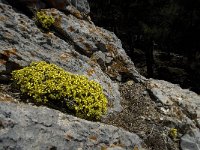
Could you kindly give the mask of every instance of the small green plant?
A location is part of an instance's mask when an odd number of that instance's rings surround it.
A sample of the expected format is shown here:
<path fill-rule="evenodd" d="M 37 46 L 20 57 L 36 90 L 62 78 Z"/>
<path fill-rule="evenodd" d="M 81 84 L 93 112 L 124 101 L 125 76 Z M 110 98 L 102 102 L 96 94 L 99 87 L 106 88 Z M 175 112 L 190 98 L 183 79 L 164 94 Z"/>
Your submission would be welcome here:
<path fill-rule="evenodd" d="M 92 80 L 90 80 L 86 77 L 82 75 L 78 75 L 67 72 L 61 68 L 53 64 L 49 64 L 43 61 L 41 62 L 37 62 L 31 63 L 31 65 L 20 70 L 12 71 L 12 77 L 14 81 L 19 87 L 22 93 L 26 94 L 33 98 L 34 102 L 45 104 L 47 103 L 58 102 L 62 101 L 65 105 L 66 109 L 74 111 L 77 116 L 83 118 L 91 120 L 95 119 L 99 119 L 102 115 L 106 113 L 107 109 L 107 100 L 104 94 L 103 95 L 103 90 L 100 84 Z"/>
<path fill-rule="evenodd" d="M 176 128 L 171 128 L 169 132 L 169 136 L 174 139 L 178 138 L 177 137 L 177 133 L 178 135 L 177 130 Z"/>
<path fill-rule="evenodd" d="M 44 29 L 48 30 L 51 25 L 54 24 L 55 20 L 53 16 L 49 15 L 47 15 L 45 11 L 38 11 L 36 14 L 36 19 L 37 23 L 39 23 Z"/>

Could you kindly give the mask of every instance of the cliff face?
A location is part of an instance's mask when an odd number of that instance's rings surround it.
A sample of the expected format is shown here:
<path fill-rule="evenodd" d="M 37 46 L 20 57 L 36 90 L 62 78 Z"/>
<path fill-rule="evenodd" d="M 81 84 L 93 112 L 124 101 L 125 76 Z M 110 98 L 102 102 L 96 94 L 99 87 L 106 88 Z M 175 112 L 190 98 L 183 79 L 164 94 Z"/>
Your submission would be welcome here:
<path fill-rule="evenodd" d="M 36 25 L 34 20 L 30 14 L 20 9 L 25 8 L 34 15 L 35 11 L 35 1 L 29 1 L 17 0 L 14 2 L 4 0 L 0 2 L 0 98 L 0 149 L 12 148 L 17 149 L 53 149 L 76 149 L 80 148 L 85 149 L 100 149 L 104 148 L 117 149 L 149 148 L 158 149 L 162 148 L 167 149 L 173 148 L 178 149 L 179 142 L 170 138 L 170 128 L 174 128 L 178 129 L 178 133 L 177 139 L 180 139 L 183 134 L 186 135 L 182 141 L 181 146 L 183 150 L 190 146 L 198 146 L 198 142 L 200 118 L 200 97 L 196 94 L 188 90 L 184 90 L 177 86 L 167 82 L 144 78 L 136 70 L 133 63 L 127 55 L 122 47 L 121 41 L 117 38 L 115 34 L 97 26 L 91 21 L 88 15 L 90 9 L 86 0 L 73 1 L 39 1 L 44 4 L 36 4 L 44 8 L 46 14 L 54 16 L 55 22 L 48 33 Z M 29 65 L 32 61 L 44 61 L 55 64 L 72 73 L 84 75 L 100 83 L 109 102 L 108 113 L 100 121 L 110 125 L 105 125 L 101 123 L 94 123 L 87 121 L 41 106 L 34 106 L 34 104 L 22 104 L 22 98 L 19 92 L 14 90 L 10 84 L 11 72 Z M 161 139 L 161 145 L 151 142 L 157 138 Z M 189 131 L 193 133 L 195 132 L 194 136 L 186 136 Z M 140 139 L 135 133 L 136 133 L 143 139 Z M 142 141 L 146 142 L 142 147 Z M 18 4 L 24 4 L 22 7 Z M 119 129 L 120 126 L 125 129 Z M 166 142 L 166 139 L 171 142 Z"/>

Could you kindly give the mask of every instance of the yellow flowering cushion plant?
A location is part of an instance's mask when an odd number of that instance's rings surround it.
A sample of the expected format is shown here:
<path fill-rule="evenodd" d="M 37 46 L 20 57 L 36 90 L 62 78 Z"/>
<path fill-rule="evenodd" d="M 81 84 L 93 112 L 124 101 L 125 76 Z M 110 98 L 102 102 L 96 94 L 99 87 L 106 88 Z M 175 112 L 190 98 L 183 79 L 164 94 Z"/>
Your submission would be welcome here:
<path fill-rule="evenodd" d="M 36 19 L 37 23 L 39 23 L 44 29 L 48 30 L 51 25 L 55 22 L 55 18 L 54 20 L 53 16 L 49 15 L 46 14 L 45 11 L 38 11 L 36 14 Z"/>
<path fill-rule="evenodd" d="M 41 62 L 37 62 L 31 63 L 31 65 L 20 70 L 12 71 L 12 77 L 14 81 L 19 87 L 21 92 L 28 95 L 33 98 L 35 102 L 44 104 L 53 102 L 57 101 L 59 102 L 61 101 L 65 103 L 66 109 L 74 111 L 77 116 L 83 118 L 91 120 L 94 119 L 99 119 L 102 115 L 106 113 L 107 109 L 107 100 L 104 94 L 103 95 L 103 90 L 100 84 L 92 80 L 89 80 L 86 76 L 73 74 L 68 72 L 57 66 L 53 64 L 49 64 L 43 61 Z"/>

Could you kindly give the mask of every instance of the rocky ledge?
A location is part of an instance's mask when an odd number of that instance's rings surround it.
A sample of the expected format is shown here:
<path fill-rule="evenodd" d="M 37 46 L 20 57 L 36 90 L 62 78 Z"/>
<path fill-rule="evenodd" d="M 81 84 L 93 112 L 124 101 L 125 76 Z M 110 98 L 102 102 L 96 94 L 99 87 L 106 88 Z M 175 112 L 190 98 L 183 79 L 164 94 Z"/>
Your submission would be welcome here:
<path fill-rule="evenodd" d="M 135 147 L 141 147 L 141 140 L 136 134 L 128 132 L 122 129 L 113 126 L 107 125 L 100 123 L 94 123 L 84 120 L 68 115 L 66 115 L 56 110 L 51 109 L 44 107 L 39 107 L 28 105 L 16 103 L 4 102 L 0 102 L 0 149 L 21 149 L 25 150 L 38 149 L 64 150 L 68 149 L 72 150 L 93 149 L 101 150 L 102 149 L 132 149 Z"/>
<path fill-rule="evenodd" d="M 36 25 L 34 19 L 28 14 L 20 8 L 20 4 L 30 12 L 34 13 L 35 1 L 16 0 L 15 2 L 8 0 L 1 0 L 0 3 L 0 96 L 0 149 L 133 149 L 135 150 L 140 149 L 169 150 L 167 149 L 199 150 L 200 144 L 199 119 L 200 121 L 200 96 L 193 92 L 182 89 L 178 86 L 165 81 L 150 79 L 146 79 L 137 72 L 133 63 L 127 55 L 122 47 L 121 41 L 113 33 L 101 28 L 95 26 L 88 15 L 89 11 L 88 5 L 86 0 L 78 0 L 64 1 L 63 5 L 54 5 L 60 3 L 46 3 L 51 1 L 42 1 L 41 8 L 45 8 L 44 11 L 55 18 L 55 22 L 48 33 Z M 33 61 L 42 61 L 40 60 L 58 65 L 68 72 L 84 75 L 98 82 L 102 85 L 104 93 L 107 97 L 109 102 L 108 114 L 102 118 L 101 123 L 85 121 L 60 111 L 49 108 L 28 103 L 23 103 L 20 94 L 11 88 L 11 72 L 29 65 Z M 172 136 L 170 132 L 173 129 L 177 131 L 177 135 Z M 64 9 L 58 6 L 64 6 Z"/>

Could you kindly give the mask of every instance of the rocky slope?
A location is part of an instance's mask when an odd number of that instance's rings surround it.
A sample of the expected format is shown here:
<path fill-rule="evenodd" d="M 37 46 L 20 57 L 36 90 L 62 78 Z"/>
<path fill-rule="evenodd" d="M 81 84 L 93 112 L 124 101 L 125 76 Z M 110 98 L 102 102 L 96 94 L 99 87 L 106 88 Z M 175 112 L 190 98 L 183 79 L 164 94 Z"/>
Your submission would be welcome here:
<path fill-rule="evenodd" d="M 85 149 L 133 149 L 135 145 L 140 146 L 141 140 L 136 134 L 128 132 L 122 129 L 113 126 L 107 125 L 100 123 L 94 123 L 90 122 L 68 115 L 66 115 L 58 111 L 54 110 L 44 107 L 36 107 L 29 105 L 0 102 L 0 116 L 1 120 L 0 125 L 0 149 L 27 149 L 31 150 L 32 149 L 55 149 L 61 150 L 70 149 L 70 150 Z"/>
<path fill-rule="evenodd" d="M 72 149 L 135 149 L 177 149 L 181 148 L 185 150 L 191 147 L 198 150 L 200 146 L 199 136 L 200 118 L 200 96 L 188 90 L 183 90 L 179 86 L 163 81 L 151 79 L 147 79 L 140 75 L 136 70 L 133 63 L 127 55 L 122 47 L 120 40 L 111 32 L 99 27 L 95 26 L 88 16 L 89 9 L 86 0 L 72 1 L 67 1 L 62 9 L 56 5 L 51 5 L 45 1 L 41 1 L 44 5 L 40 4 L 45 10 L 47 14 L 51 14 L 56 20 L 49 32 L 45 32 L 36 25 L 32 17 L 24 11 L 20 10 L 20 6 L 16 6 L 17 2 L 22 3 L 25 8 L 34 14 L 33 5 L 35 1 L 30 1 L 26 3 L 22 0 L 18 0 L 14 3 L 4 0 L 0 2 L 0 80 L 1 84 L 0 93 L 0 148 L 3 149 Z M 106 124 L 94 123 L 77 118 L 43 106 L 34 106 L 34 104 L 23 104 L 19 91 L 15 91 L 10 85 L 10 74 L 13 70 L 22 68 L 28 65 L 33 61 L 39 61 L 42 60 L 56 64 L 66 70 L 73 73 L 86 75 L 89 79 L 93 79 L 101 84 L 109 101 L 109 112 L 100 120 Z M 172 139 L 169 132 L 171 128 L 179 129 L 176 139 Z M 157 143 L 153 142 L 157 137 L 161 141 Z M 139 134 L 140 139 L 135 133 Z M 104 125 L 109 124 L 114 126 Z"/>

